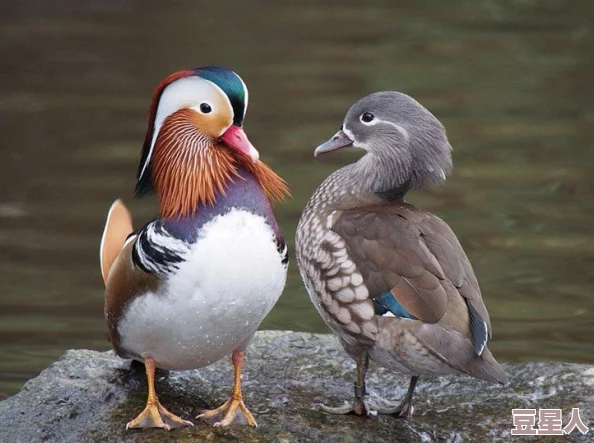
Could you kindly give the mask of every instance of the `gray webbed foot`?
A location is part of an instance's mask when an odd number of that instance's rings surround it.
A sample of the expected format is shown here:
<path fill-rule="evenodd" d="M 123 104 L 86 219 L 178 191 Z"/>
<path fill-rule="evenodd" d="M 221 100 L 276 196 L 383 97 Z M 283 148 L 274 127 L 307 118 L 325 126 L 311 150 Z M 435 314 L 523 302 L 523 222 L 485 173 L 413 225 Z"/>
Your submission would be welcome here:
<path fill-rule="evenodd" d="M 414 409 L 411 401 L 406 398 L 398 404 L 392 403 L 380 397 L 376 397 L 368 401 L 369 407 L 378 412 L 378 414 L 387 415 L 392 415 L 397 418 L 407 419 L 411 419 Z"/>
<path fill-rule="evenodd" d="M 320 405 L 321 410 L 330 414 L 342 415 L 353 414 L 361 416 L 376 416 L 377 414 L 388 415 L 392 415 L 397 418 L 411 419 L 414 409 L 413 405 L 405 400 L 398 404 L 390 402 L 380 397 L 375 397 L 365 401 L 356 399 L 354 403 L 344 402 L 343 406 L 332 407 L 324 405 Z"/>
<path fill-rule="evenodd" d="M 342 406 L 334 407 L 327 406 L 322 404 L 320 407 L 325 412 L 332 414 L 343 415 L 350 414 L 354 414 L 360 416 L 374 416 L 378 413 L 374 410 L 369 408 L 363 399 L 356 398 L 352 404 L 345 401 Z"/>
<path fill-rule="evenodd" d="M 378 397 L 374 400 L 373 407 L 381 414 L 393 415 L 394 417 L 404 419 L 411 419 L 414 409 L 412 403 L 414 393 L 419 377 L 420 376 L 412 376 L 410 380 L 409 387 L 403 400 L 398 404 L 394 404 Z"/>
<path fill-rule="evenodd" d="M 419 376 L 411 376 L 409 387 L 403 400 L 398 404 L 392 403 L 380 397 L 373 395 L 370 399 L 364 400 L 367 394 L 365 386 L 364 377 L 366 370 L 366 360 L 363 365 L 358 365 L 358 369 L 361 368 L 359 380 L 354 384 L 354 393 L 355 399 L 352 405 L 345 401 L 344 406 L 335 407 L 321 406 L 322 410 L 328 413 L 335 414 L 348 414 L 352 413 L 361 416 L 367 416 L 380 414 L 385 415 L 390 415 L 400 419 L 411 419 L 414 409 L 412 402 L 414 393 Z"/>

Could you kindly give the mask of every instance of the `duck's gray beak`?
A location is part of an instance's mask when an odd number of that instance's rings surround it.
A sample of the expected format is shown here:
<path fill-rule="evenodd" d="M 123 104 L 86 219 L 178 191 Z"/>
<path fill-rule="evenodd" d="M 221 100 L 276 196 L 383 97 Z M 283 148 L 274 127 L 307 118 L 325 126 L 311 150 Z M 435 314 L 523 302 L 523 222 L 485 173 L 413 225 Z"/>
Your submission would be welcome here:
<path fill-rule="evenodd" d="M 348 137 L 341 128 L 331 139 L 317 147 L 314 152 L 314 158 L 321 154 L 337 150 L 343 148 L 352 146 L 353 140 Z"/>

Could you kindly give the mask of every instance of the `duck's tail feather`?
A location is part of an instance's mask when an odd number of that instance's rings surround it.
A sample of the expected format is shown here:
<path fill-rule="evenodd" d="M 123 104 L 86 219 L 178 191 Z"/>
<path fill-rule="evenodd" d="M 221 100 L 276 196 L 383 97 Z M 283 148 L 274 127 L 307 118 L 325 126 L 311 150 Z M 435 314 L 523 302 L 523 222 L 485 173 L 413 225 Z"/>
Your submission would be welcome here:
<path fill-rule="evenodd" d="M 485 347 L 481 355 L 476 362 L 477 363 L 470 374 L 488 381 L 497 382 L 501 384 L 508 384 L 510 379 L 500 364 L 496 361 L 489 348 Z"/>
<path fill-rule="evenodd" d="M 104 283 L 106 284 L 110 269 L 115 260 L 120 253 L 127 239 L 133 230 L 131 214 L 121 200 L 117 199 L 111 206 L 108 213 L 100 247 L 100 259 L 101 271 Z"/>
<path fill-rule="evenodd" d="M 420 332 L 426 332 L 432 330 L 431 333 L 418 333 L 417 336 L 422 342 L 440 358 L 454 369 L 486 381 L 507 384 L 509 380 L 508 376 L 500 365 L 495 359 L 489 349 L 485 346 L 481 355 L 477 355 L 469 337 L 463 335 L 456 331 L 444 328 L 439 325 L 424 325 Z"/>
<path fill-rule="evenodd" d="M 387 332 L 380 337 L 378 341 L 387 340 L 384 346 L 389 348 L 394 337 L 403 337 L 402 331 L 407 332 L 403 336 L 410 335 L 415 337 L 414 343 L 416 347 L 421 347 L 455 371 L 462 372 L 486 381 L 507 384 L 509 379 L 501 365 L 496 361 L 488 347 L 484 347 L 481 355 L 477 354 L 470 337 L 452 329 L 444 327 L 438 324 L 429 324 L 414 320 L 386 318 L 382 317 L 383 327 Z M 428 373 L 445 373 L 442 368 L 429 370 Z M 417 363 L 413 361 L 409 364 L 414 367 Z"/>

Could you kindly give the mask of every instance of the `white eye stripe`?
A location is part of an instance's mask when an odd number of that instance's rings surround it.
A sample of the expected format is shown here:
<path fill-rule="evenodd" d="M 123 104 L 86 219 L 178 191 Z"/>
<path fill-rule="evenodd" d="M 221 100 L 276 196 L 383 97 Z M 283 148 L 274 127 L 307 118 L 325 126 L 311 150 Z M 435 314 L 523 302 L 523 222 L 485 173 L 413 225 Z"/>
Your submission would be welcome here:
<path fill-rule="evenodd" d="M 160 97 L 154 122 L 152 139 L 148 154 L 142 168 L 139 180 L 142 178 L 150 162 L 155 143 L 161 128 L 166 118 L 177 111 L 184 108 L 190 108 L 198 112 L 204 113 L 199 110 L 200 104 L 207 102 L 214 109 L 211 103 L 218 97 L 223 97 L 229 108 L 231 116 L 233 114 L 232 107 L 228 97 L 220 87 L 211 81 L 195 76 L 183 78 L 175 81 L 165 87 Z M 204 96 L 212 98 L 212 100 L 206 101 Z M 197 100 L 198 96 L 202 99 Z"/>
<path fill-rule="evenodd" d="M 406 139 L 408 140 L 409 138 L 409 134 L 407 130 L 403 127 L 402 126 L 390 121 L 383 120 L 376 117 L 371 121 L 369 122 L 364 122 L 361 120 L 362 123 L 368 126 L 375 126 L 379 124 L 385 124 L 390 125 L 396 128 L 401 135 Z"/>

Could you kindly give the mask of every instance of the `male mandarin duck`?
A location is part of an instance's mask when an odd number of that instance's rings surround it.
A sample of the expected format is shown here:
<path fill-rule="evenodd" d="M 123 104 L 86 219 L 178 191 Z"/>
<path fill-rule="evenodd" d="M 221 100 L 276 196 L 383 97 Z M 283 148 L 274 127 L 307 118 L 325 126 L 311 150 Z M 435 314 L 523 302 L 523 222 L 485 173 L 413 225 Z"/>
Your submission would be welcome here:
<path fill-rule="evenodd" d="M 243 403 L 240 382 L 245 350 L 262 321 L 277 301 L 285 285 L 288 263 L 287 248 L 271 209 L 271 200 L 282 199 L 288 192 L 285 182 L 261 161 L 257 152 L 244 133 L 242 126 L 248 103 L 248 91 L 242 79 L 232 71 L 217 67 L 203 67 L 172 74 L 163 80 L 153 93 L 148 127 L 138 171 L 137 197 L 156 192 L 160 205 L 160 215 L 134 234 L 130 214 L 118 199 L 110 208 L 101 245 L 101 268 L 105 286 L 105 312 L 111 343 L 119 356 L 144 362 L 149 388 L 146 408 L 139 416 L 127 424 L 127 428 L 155 427 L 168 429 L 193 424 L 171 413 L 159 403 L 154 386 L 155 367 L 169 370 L 185 370 L 207 366 L 231 353 L 235 379 L 230 399 L 220 407 L 197 416 L 217 426 L 226 426 L 244 417 L 249 425 L 256 426 L 255 420 Z"/>
<path fill-rule="evenodd" d="M 357 365 L 354 404 L 336 408 L 323 407 L 328 412 L 368 415 L 372 406 L 379 412 L 409 418 L 412 414 L 412 399 L 419 376 L 425 374 L 463 373 L 491 382 L 507 383 L 507 376 L 486 345 L 491 336 L 491 323 L 472 267 L 455 235 L 446 223 L 436 216 L 405 202 L 404 197 L 408 191 L 442 183 L 452 168 L 451 149 L 443 126 L 431 113 L 409 96 L 396 92 L 378 92 L 365 97 L 350 108 L 339 131 L 328 141 L 315 149 L 314 156 L 348 147 L 360 148 L 367 152 L 359 160 L 332 173 L 318 188 L 304 210 L 297 229 L 296 244 L 298 266 L 313 304 Z M 379 365 L 411 376 L 408 392 L 400 405 L 365 404 L 365 378 L 370 358 Z"/>

